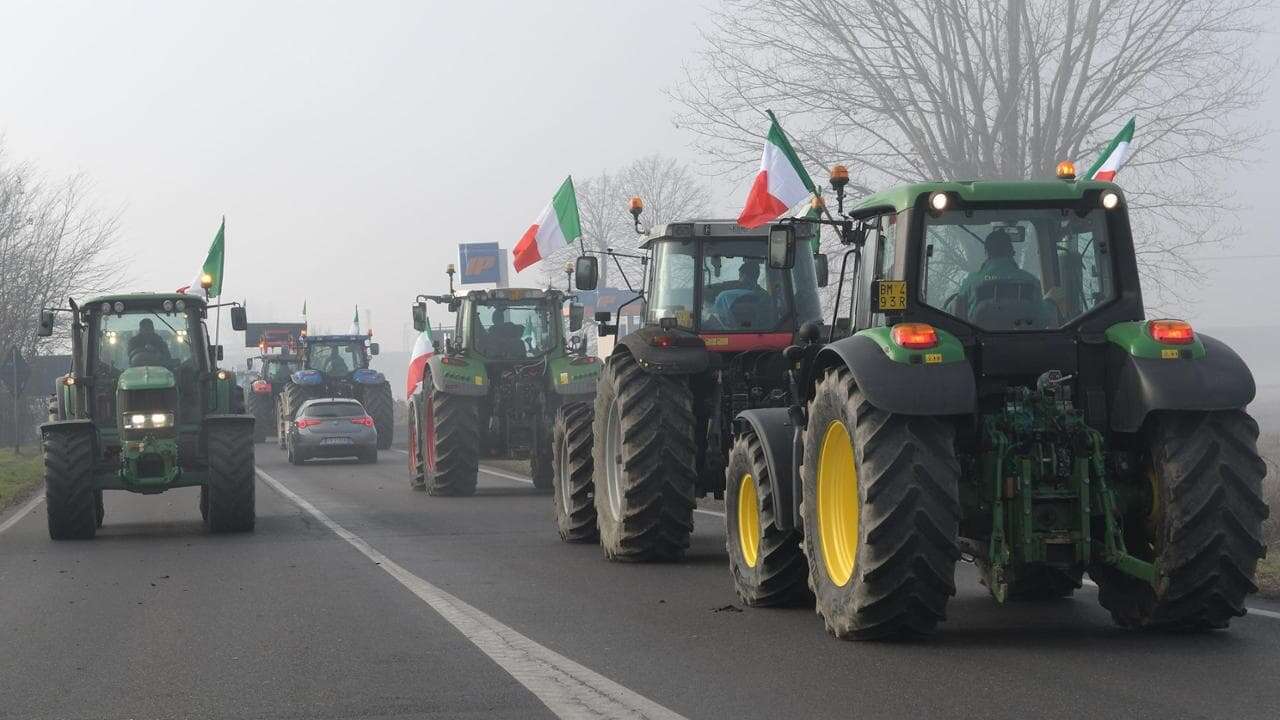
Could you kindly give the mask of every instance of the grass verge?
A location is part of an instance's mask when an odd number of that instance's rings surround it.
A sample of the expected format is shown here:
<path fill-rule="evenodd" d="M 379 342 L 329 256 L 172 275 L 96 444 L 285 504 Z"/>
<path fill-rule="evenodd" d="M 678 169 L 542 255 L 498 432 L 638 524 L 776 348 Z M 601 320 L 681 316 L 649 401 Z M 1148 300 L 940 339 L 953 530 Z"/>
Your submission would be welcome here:
<path fill-rule="evenodd" d="M 21 455 L 15 455 L 11 449 L 0 451 L 0 511 L 25 499 L 43 479 L 43 468 L 42 457 L 36 448 L 25 448 Z"/>

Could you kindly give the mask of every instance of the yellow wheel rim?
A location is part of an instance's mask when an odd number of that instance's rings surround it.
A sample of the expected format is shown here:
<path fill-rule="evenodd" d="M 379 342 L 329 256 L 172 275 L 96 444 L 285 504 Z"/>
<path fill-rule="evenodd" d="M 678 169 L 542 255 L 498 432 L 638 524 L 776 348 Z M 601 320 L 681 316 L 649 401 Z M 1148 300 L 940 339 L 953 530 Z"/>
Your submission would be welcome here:
<path fill-rule="evenodd" d="M 760 537 L 760 527 L 758 511 L 758 502 L 756 488 L 752 475 L 748 473 L 742 476 L 739 483 L 737 509 L 738 531 L 739 544 L 743 558 L 747 566 L 754 568 L 758 561 Z"/>
<path fill-rule="evenodd" d="M 825 570 L 830 580 L 837 586 L 845 586 L 853 575 L 859 542 L 860 505 L 857 474 L 851 438 L 846 426 L 841 421 L 832 421 L 827 427 L 821 443 L 817 465 L 817 486 L 818 532 Z"/>

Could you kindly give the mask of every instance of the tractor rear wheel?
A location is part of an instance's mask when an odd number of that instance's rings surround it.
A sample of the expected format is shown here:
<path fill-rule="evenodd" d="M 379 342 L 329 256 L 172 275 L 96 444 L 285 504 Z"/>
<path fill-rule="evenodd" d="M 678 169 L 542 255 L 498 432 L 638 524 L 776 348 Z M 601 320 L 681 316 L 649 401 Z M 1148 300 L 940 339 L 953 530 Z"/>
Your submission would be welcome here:
<path fill-rule="evenodd" d="M 207 487 L 208 509 L 208 527 L 213 533 L 244 532 L 253 530 L 255 522 L 255 498 L 254 445 L 251 425 L 238 423 L 210 425 L 206 430 L 208 447 L 209 471 Z"/>
<path fill-rule="evenodd" d="M 95 432 L 90 428 L 67 428 L 46 431 L 43 444 L 46 488 L 46 504 L 49 536 L 52 540 L 93 539 L 98 525 L 97 500 L 98 494 L 93 485 L 93 470 L 95 458 Z"/>
<path fill-rule="evenodd" d="M 939 418 L 891 414 L 872 405 L 855 385 L 851 374 L 845 367 L 826 371 L 809 406 L 802 469 L 803 488 L 804 548 L 809 562 L 809 581 L 816 597 L 816 607 L 830 633 L 842 639 L 875 639 L 931 633 L 945 616 L 946 603 L 955 592 L 954 569 L 960 554 L 957 543 L 959 514 L 958 487 L 960 468 L 954 445 L 955 427 Z"/>
<path fill-rule="evenodd" d="M 377 449 L 389 449 L 392 445 L 394 434 L 394 404 L 389 383 L 385 382 L 379 385 L 366 387 L 362 401 L 366 411 L 373 420 L 377 431 Z"/>
<path fill-rule="evenodd" d="M 530 476 L 534 488 L 540 490 L 549 490 L 553 487 L 554 461 L 551 435 L 553 430 L 545 420 L 532 430 L 532 445 L 530 449 Z"/>
<path fill-rule="evenodd" d="M 422 411 L 421 407 L 422 397 L 411 398 L 408 405 L 407 420 L 408 449 L 407 456 L 410 484 L 412 490 L 425 490 L 425 463 L 421 416 Z"/>
<path fill-rule="evenodd" d="M 439 392 L 429 386 L 426 396 L 425 409 L 427 413 L 423 423 L 423 446 L 426 451 L 425 482 L 429 494 L 437 496 L 469 496 L 475 494 L 479 465 L 479 423 L 477 403 L 473 398 Z"/>
<path fill-rule="evenodd" d="M 562 541 L 573 543 L 595 543 L 598 539 L 596 508 L 594 503 L 593 406 L 585 402 L 575 402 L 563 406 L 557 411 L 553 432 L 553 498 L 557 528 Z"/>
<path fill-rule="evenodd" d="M 274 403 L 271 395 L 261 395 L 250 391 L 245 399 L 247 412 L 254 416 L 254 438 L 256 444 L 265 442 L 275 423 Z"/>
<path fill-rule="evenodd" d="M 694 494 L 697 476 L 693 395 L 687 376 L 653 374 L 643 370 L 629 353 L 620 353 L 608 359 L 598 384 L 594 417 L 595 506 L 602 549 L 607 559 L 634 562 L 681 559 L 688 548 L 693 527 Z"/>
<path fill-rule="evenodd" d="M 300 407 L 307 401 L 321 396 L 319 391 L 310 386 L 301 385 L 290 382 L 285 387 L 281 395 L 280 402 L 281 409 L 278 430 L 280 434 L 280 448 L 285 449 L 284 438 L 289 424 L 293 422 Z"/>
<path fill-rule="evenodd" d="M 1124 627 L 1226 628 L 1232 618 L 1245 615 L 1245 597 L 1258 589 L 1253 581 L 1258 559 L 1265 554 L 1261 528 L 1269 512 L 1260 490 L 1266 467 L 1257 450 L 1258 424 L 1243 411 L 1162 412 L 1149 421 L 1146 435 L 1148 452 L 1147 476 L 1152 485 L 1153 502 L 1145 517 L 1126 523 L 1126 549 L 1131 553 L 1155 563 L 1160 579 L 1155 587 L 1105 566 L 1090 567 L 1090 575 L 1099 584 L 1099 603 L 1111 612 L 1116 623 Z"/>
<path fill-rule="evenodd" d="M 813 601 L 807 585 L 808 569 L 797 529 L 783 530 L 776 525 L 777 511 L 770 475 L 763 448 L 755 432 L 749 428 L 736 437 L 727 461 L 725 499 L 726 544 L 731 574 L 737 595 L 745 605 L 757 607 L 788 606 Z"/>

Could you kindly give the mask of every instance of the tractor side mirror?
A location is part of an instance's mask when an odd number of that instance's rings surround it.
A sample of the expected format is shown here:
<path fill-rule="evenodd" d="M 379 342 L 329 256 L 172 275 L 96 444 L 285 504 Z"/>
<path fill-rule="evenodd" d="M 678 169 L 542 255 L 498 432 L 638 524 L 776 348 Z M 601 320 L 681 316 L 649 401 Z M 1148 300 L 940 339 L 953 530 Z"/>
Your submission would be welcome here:
<path fill-rule="evenodd" d="M 829 282 L 829 274 L 828 259 L 826 255 L 822 253 L 816 253 L 813 258 L 817 284 L 818 288 L 825 288 Z"/>
<path fill-rule="evenodd" d="M 412 309 L 413 326 L 417 331 L 421 332 L 425 330 L 427 326 L 427 313 L 425 303 L 421 302 L 414 305 Z"/>
<path fill-rule="evenodd" d="M 220 344 L 218 345 L 214 345 L 210 347 L 210 352 L 211 358 L 215 363 L 220 362 L 224 359 L 224 346 Z"/>
<path fill-rule="evenodd" d="M 233 306 L 230 311 L 231 322 L 233 330 L 240 331 L 246 330 L 247 326 L 247 317 L 245 308 L 242 306 Z"/>
<path fill-rule="evenodd" d="M 582 328 L 584 320 L 584 309 L 583 305 L 575 303 L 571 303 L 569 307 L 569 327 L 572 332 L 576 332 Z"/>
<path fill-rule="evenodd" d="M 369 351 L 371 356 L 378 356 L 380 349 L 379 343 L 375 342 L 371 342 L 369 346 Z"/>
<path fill-rule="evenodd" d="M 448 307 L 449 312 L 457 312 L 461 305 L 461 300 L 458 299 L 454 299 L 449 301 Z"/>
<path fill-rule="evenodd" d="M 770 228 L 768 239 L 768 264 L 771 269 L 788 270 L 794 266 L 795 258 L 795 241 L 794 228 L 789 225 L 777 225 Z"/>
<path fill-rule="evenodd" d="M 577 290 L 589 291 L 597 289 L 599 270 L 597 257 L 583 255 L 577 258 L 574 268 L 574 283 Z"/>
<path fill-rule="evenodd" d="M 54 312 L 47 310 L 42 310 L 39 317 L 39 324 L 37 332 L 37 336 L 42 337 L 50 337 L 53 333 L 55 323 Z"/>
<path fill-rule="evenodd" d="M 610 336 L 617 333 L 617 324 L 610 324 L 611 314 L 609 311 L 597 311 L 594 316 L 597 323 L 597 336 Z"/>

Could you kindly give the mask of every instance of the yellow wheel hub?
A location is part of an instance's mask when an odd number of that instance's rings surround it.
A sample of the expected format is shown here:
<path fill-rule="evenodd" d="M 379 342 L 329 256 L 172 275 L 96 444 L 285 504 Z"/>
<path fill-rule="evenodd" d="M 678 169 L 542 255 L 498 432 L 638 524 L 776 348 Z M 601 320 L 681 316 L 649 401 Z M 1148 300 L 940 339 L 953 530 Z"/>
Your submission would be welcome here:
<path fill-rule="evenodd" d="M 817 467 L 817 498 L 819 542 L 827 575 L 836 586 L 845 586 L 851 578 L 855 567 L 860 534 L 860 505 L 857 473 L 851 437 L 845 425 L 839 421 L 832 421 L 826 430 L 820 446 Z"/>
<path fill-rule="evenodd" d="M 760 538 L 760 528 L 757 492 L 752 474 L 747 473 L 741 477 L 738 492 L 737 512 L 738 530 L 738 538 L 741 552 L 747 566 L 754 568 L 758 561 Z"/>

